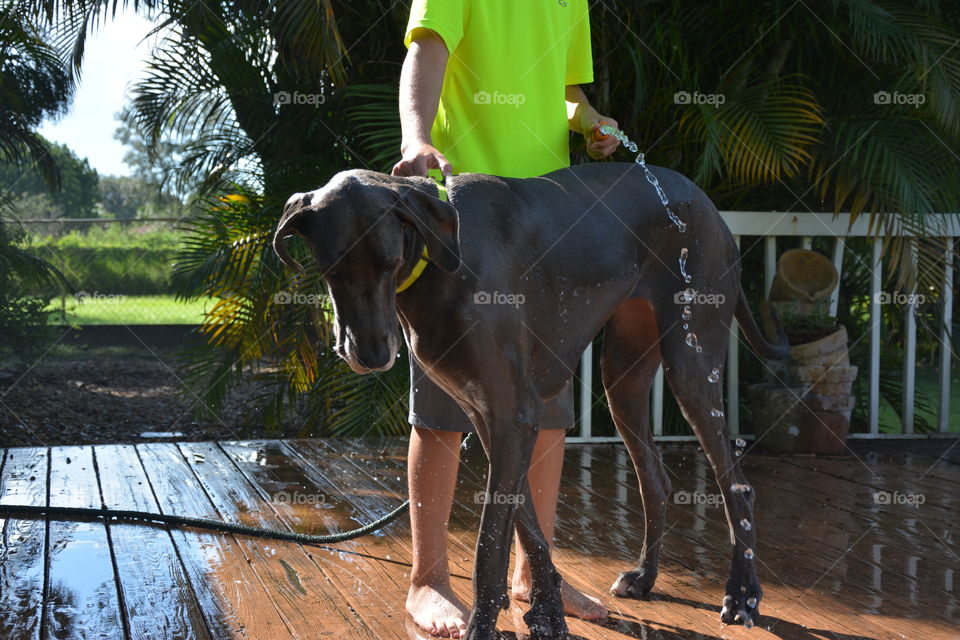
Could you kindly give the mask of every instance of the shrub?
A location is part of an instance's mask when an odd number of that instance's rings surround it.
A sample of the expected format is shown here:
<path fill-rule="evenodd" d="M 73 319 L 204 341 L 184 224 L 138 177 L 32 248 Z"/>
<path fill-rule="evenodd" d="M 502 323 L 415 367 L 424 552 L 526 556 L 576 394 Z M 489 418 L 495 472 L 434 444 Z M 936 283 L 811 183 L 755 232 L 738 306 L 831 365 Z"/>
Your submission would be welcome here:
<path fill-rule="evenodd" d="M 31 245 L 38 255 L 48 260 L 63 271 L 78 290 L 108 294 L 155 295 L 171 293 L 170 272 L 181 234 L 170 228 L 146 224 L 137 226 L 114 224 L 106 227 L 96 226 L 73 230 L 63 235 L 36 237 Z"/>

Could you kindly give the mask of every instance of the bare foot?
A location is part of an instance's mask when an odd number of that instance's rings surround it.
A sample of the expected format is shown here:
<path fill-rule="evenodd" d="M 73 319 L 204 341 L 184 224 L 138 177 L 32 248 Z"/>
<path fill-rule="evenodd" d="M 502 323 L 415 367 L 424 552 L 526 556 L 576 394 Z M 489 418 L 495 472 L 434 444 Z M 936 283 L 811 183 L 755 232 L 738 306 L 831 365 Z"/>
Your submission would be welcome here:
<path fill-rule="evenodd" d="M 598 599 L 583 593 L 572 587 L 567 581 L 563 580 L 561 586 L 561 593 L 565 614 L 583 619 L 602 623 L 606 621 L 608 614 L 606 606 Z M 515 576 L 511 594 L 514 599 L 526 602 L 530 601 L 531 583 L 519 581 Z"/>
<path fill-rule="evenodd" d="M 460 638 L 465 635 L 468 612 L 466 608 L 453 592 L 448 585 L 440 587 L 434 587 L 430 585 L 416 586 L 411 585 L 406 602 L 406 610 L 418 627 L 434 636 L 448 638 Z"/>

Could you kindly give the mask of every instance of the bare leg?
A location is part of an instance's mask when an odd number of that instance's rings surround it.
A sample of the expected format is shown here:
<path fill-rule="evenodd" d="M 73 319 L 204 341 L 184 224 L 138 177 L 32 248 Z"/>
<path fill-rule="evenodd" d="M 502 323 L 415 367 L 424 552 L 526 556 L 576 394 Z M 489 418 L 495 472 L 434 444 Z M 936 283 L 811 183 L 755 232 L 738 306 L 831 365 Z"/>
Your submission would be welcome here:
<path fill-rule="evenodd" d="M 438 431 L 414 427 L 411 434 L 408 455 L 408 479 L 413 551 L 411 583 L 406 602 L 406 610 L 420 628 L 435 636 L 459 638 L 465 634 L 468 611 L 464 604 L 455 596 L 450 586 L 447 550 L 448 525 L 458 471 L 461 433 Z"/>
<path fill-rule="evenodd" d="M 560 480 L 563 463 L 565 431 L 558 429 L 540 430 L 534 449 L 528 478 L 533 498 L 534 507 L 540 527 L 548 544 L 552 550 Z M 588 620 L 604 620 L 608 614 L 607 609 L 599 600 L 582 593 L 563 581 L 561 587 L 565 613 Z M 512 581 L 512 596 L 519 600 L 530 602 L 532 583 L 529 559 L 523 551 L 519 536 L 515 534 L 516 563 Z"/>

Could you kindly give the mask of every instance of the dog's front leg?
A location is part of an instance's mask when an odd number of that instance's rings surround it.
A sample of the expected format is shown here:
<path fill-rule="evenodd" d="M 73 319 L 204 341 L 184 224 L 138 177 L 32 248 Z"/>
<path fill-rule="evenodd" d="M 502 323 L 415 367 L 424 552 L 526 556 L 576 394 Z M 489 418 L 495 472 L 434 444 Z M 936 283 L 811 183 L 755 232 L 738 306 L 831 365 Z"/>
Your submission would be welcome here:
<path fill-rule="evenodd" d="M 507 571 L 512 534 L 519 509 L 524 511 L 524 535 L 529 543 L 541 549 L 531 561 L 536 593 L 544 590 L 542 576 L 556 574 L 535 518 L 530 522 L 533 511 L 527 475 L 537 431 L 534 423 L 530 418 L 535 412 L 520 410 L 499 415 L 497 411 L 482 421 L 489 429 L 478 429 L 489 459 L 487 489 L 478 499 L 484 500 L 473 581 L 475 600 L 466 635 L 468 640 L 485 640 L 494 638 L 499 609 L 507 607 L 509 600 L 506 591 Z M 534 605 L 556 609 L 551 619 L 559 619 L 559 623 L 551 625 L 530 625 L 535 637 L 566 637 L 559 588 L 559 576 L 555 575 L 553 597 Z"/>

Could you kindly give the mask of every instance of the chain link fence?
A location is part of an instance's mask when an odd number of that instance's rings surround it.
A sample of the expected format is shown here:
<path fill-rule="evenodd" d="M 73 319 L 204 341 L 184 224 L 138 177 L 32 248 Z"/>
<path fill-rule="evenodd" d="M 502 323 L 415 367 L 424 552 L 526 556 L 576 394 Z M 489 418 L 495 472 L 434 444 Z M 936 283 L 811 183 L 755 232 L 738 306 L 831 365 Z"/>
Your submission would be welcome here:
<path fill-rule="evenodd" d="M 29 246 L 34 254 L 48 261 L 60 270 L 72 285 L 72 291 L 65 296 L 51 291 L 41 293 L 48 298 L 52 324 L 89 325 L 195 325 L 200 323 L 207 304 L 205 300 L 184 302 L 176 300 L 171 285 L 171 269 L 182 235 L 175 218 L 114 219 L 29 219 L 21 221 L 29 234 Z"/>

